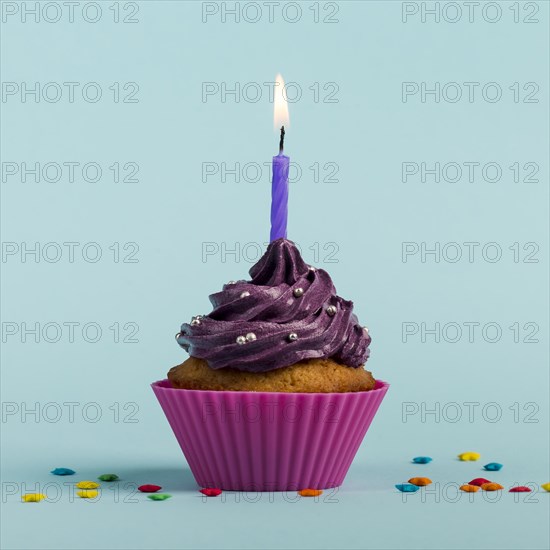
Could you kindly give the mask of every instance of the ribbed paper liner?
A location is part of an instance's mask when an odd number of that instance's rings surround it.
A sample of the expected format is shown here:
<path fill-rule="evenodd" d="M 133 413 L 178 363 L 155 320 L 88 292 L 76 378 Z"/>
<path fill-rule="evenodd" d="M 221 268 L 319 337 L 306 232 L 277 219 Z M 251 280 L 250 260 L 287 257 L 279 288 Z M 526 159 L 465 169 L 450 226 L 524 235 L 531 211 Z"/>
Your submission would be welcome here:
<path fill-rule="evenodd" d="M 173 389 L 168 379 L 151 384 L 164 411 L 199 486 L 242 491 L 283 491 L 307 488 L 322 489 L 340 486 L 389 386 L 386 382 L 377 381 L 375 389 L 367 392 L 333 393 L 327 394 L 208 391 Z"/>

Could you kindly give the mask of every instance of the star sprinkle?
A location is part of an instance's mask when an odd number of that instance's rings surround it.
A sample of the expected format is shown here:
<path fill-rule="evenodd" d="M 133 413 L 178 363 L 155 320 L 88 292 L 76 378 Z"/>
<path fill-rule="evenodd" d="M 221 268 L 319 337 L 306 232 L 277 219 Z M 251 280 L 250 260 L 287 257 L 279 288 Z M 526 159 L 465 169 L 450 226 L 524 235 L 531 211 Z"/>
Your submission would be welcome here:
<path fill-rule="evenodd" d="M 491 463 L 489 463 L 484 466 L 484 469 L 488 471 L 498 471 L 502 469 L 503 465 L 499 463 L 493 462 Z"/>
<path fill-rule="evenodd" d="M 487 483 L 485 483 L 481 485 L 481 489 L 485 491 L 493 491 L 502 490 L 503 486 L 497 483 L 491 482 Z"/>
<path fill-rule="evenodd" d="M 146 497 L 154 501 L 162 501 L 168 499 L 172 497 L 172 495 L 165 493 L 154 493 L 156 494 L 151 494 Z"/>
<path fill-rule="evenodd" d="M 508 491 L 513 493 L 526 492 L 530 492 L 532 491 L 529 487 L 525 486 L 516 486 L 518 487 L 513 487 Z"/>
<path fill-rule="evenodd" d="M 420 456 L 412 459 L 412 462 L 418 464 L 426 464 L 432 461 L 433 460 L 431 457 L 425 456 Z"/>
<path fill-rule="evenodd" d="M 465 484 L 461 486 L 460 485 L 460 490 L 466 492 L 475 492 L 479 491 L 480 487 L 476 485 L 469 484 Z"/>
<path fill-rule="evenodd" d="M 81 481 L 77 483 L 76 482 L 76 487 L 80 489 L 96 489 L 100 487 L 100 484 L 96 482 L 92 481 Z"/>
<path fill-rule="evenodd" d="M 146 484 L 138 487 L 138 490 L 142 492 L 149 493 L 154 493 L 162 489 L 162 487 L 157 485 L 151 484 Z"/>
<path fill-rule="evenodd" d="M 208 497 L 214 497 L 219 496 L 222 492 L 222 490 L 217 488 L 204 488 L 199 491 L 199 492 Z"/>
<path fill-rule="evenodd" d="M 84 489 L 86 490 L 81 490 L 76 493 L 80 498 L 86 499 L 90 499 L 98 497 L 99 493 L 99 491 L 94 489 Z"/>
<path fill-rule="evenodd" d="M 408 483 L 418 486 L 426 486 L 432 483 L 431 479 L 430 479 L 426 477 L 414 477 L 410 479 L 409 478 Z"/>
<path fill-rule="evenodd" d="M 21 499 L 22 499 L 23 502 L 39 502 L 47 497 L 46 496 L 46 495 L 39 493 L 31 493 L 33 494 L 28 494 L 22 495 Z"/>
<path fill-rule="evenodd" d="M 60 476 L 73 475 L 77 472 L 69 468 L 56 468 L 50 472 L 52 473 L 52 474 Z"/>
<path fill-rule="evenodd" d="M 103 474 L 99 476 L 98 475 L 98 479 L 102 481 L 109 482 L 111 482 L 119 480 L 119 477 L 115 474 Z"/>
<path fill-rule="evenodd" d="M 484 484 L 487 483 L 491 483 L 491 481 L 487 479 L 483 478 L 475 478 L 469 482 L 469 485 L 472 485 L 480 487 Z"/>
<path fill-rule="evenodd" d="M 550 482 L 548 483 L 542 484 L 541 486 L 545 491 L 550 492 Z"/>
<path fill-rule="evenodd" d="M 312 489 L 303 489 L 299 491 L 298 490 L 298 494 L 303 497 L 315 497 L 320 496 L 323 492 L 322 490 Z"/>
<path fill-rule="evenodd" d="M 404 483 L 406 484 L 396 484 L 395 487 L 401 492 L 414 492 L 418 491 L 420 487 L 409 483 Z"/>
<path fill-rule="evenodd" d="M 458 458 L 462 461 L 478 461 L 481 455 L 479 453 L 473 452 L 466 452 L 458 455 Z"/>

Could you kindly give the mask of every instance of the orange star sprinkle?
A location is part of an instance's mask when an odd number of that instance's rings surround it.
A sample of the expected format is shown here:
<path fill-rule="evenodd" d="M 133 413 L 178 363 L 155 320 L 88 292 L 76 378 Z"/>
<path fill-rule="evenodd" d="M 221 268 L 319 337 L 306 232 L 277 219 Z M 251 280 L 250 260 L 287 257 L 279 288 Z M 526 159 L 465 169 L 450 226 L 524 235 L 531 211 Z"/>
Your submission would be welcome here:
<path fill-rule="evenodd" d="M 323 492 L 322 490 L 312 489 L 303 489 L 299 491 L 298 490 L 299 495 L 303 497 L 315 497 L 320 496 Z"/>
<path fill-rule="evenodd" d="M 475 492 L 479 491 L 480 487 L 475 485 L 467 484 L 460 486 L 460 490 L 461 490 L 465 492 Z"/>
<path fill-rule="evenodd" d="M 497 483 L 492 482 L 490 483 L 485 483 L 481 485 L 481 489 L 485 491 L 493 491 L 502 490 L 503 486 Z"/>
<path fill-rule="evenodd" d="M 419 486 L 426 486 L 432 483 L 432 480 L 426 477 L 415 477 L 410 479 L 409 478 L 408 482 L 414 485 Z"/>

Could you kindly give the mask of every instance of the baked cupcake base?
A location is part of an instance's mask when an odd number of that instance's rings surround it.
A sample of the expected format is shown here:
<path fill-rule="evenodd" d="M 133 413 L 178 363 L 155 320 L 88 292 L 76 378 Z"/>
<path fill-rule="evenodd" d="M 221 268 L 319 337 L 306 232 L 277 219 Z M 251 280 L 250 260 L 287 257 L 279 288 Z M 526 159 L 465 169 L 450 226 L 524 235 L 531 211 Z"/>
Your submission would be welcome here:
<path fill-rule="evenodd" d="M 293 365 L 262 373 L 252 373 L 230 368 L 214 370 L 210 368 L 205 360 L 193 357 L 189 357 L 185 362 L 172 368 L 168 373 L 168 377 L 173 387 L 179 389 L 229 391 L 281 392 L 304 393 L 332 393 L 355 392 L 372 390 L 375 386 L 375 381 L 370 372 L 361 367 L 357 368 L 346 367 L 330 359 L 311 359 L 302 361 Z"/>

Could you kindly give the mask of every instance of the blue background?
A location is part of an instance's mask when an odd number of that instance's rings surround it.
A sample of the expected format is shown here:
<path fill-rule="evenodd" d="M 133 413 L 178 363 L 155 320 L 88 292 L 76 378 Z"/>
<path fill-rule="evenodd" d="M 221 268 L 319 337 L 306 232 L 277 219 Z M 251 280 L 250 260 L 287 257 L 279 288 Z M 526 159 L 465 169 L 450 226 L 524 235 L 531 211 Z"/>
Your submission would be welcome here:
<path fill-rule="evenodd" d="M 16 254 L 2 258 L 2 547 L 7 548 L 548 548 L 549 493 L 457 496 L 452 485 L 483 475 L 481 465 L 494 460 L 506 465 L 499 474 L 486 475 L 505 485 L 550 482 L 548 467 L 548 2 L 519 3 L 519 22 L 514 22 L 513 2 L 499 2 L 501 19 L 490 24 L 478 6 L 470 23 L 465 6 L 458 22 L 421 20 L 420 7 L 434 8 L 434 2 L 406 3 L 414 13 L 403 22 L 403 2 L 338 1 L 337 23 L 315 22 L 315 2 L 301 2 L 302 14 L 295 23 L 286 22 L 278 9 L 271 23 L 265 6 L 258 24 L 214 14 L 203 23 L 201 1 L 137 2 L 136 23 L 114 23 L 113 2 L 101 2 L 102 16 L 95 24 L 84 21 L 80 3 L 71 24 L 66 10 L 60 22 L 22 20 L 20 11 L 2 22 L 2 82 L 80 82 L 73 104 L 65 93 L 57 103 L 11 95 L 2 97 L 2 159 L 4 163 L 95 162 L 103 168 L 101 180 L 90 184 L 77 172 L 74 182 L 21 181 L 20 173 L 2 180 L 2 241 L 18 247 L 70 242 L 80 243 L 72 263 L 65 248 L 58 262 Z M 256 182 L 213 176 L 203 182 L 203 163 L 269 163 L 278 143 L 272 127 L 272 106 L 261 83 L 274 81 L 277 72 L 299 85 L 303 97 L 291 105 L 286 151 L 303 171 L 290 190 L 289 236 L 303 248 L 305 260 L 330 271 L 340 295 L 354 300 L 359 320 L 370 327 L 373 340 L 369 370 L 392 385 L 341 489 L 317 499 L 294 501 L 295 495 L 235 495 L 206 500 L 201 497 L 149 384 L 186 357 L 172 339 L 182 321 L 209 309 L 207 296 L 228 280 L 245 277 L 258 248 L 269 238 L 269 170 Z M 49 487 L 59 501 L 21 505 L 20 494 L 59 480 L 47 472 L 57 466 L 74 467 L 79 481 L 112 471 L 122 477 L 119 494 L 107 488 L 98 502 L 72 501 L 69 486 Z M 503 168 L 500 182 L 487 182 L 478 172 L 473 182 L 421 181 L 417 174 L 402 182 L 403 163 L 495 162 Z M 402 96 L 402 83 L 479 82 L 473 102 Z M 401 257 L 403 242 L 434 244 L 479 242 L 473 261 L 442 258 Z M 456 344 L 451 329 L 436 343 L 431 335 L 402 337 L 403 322 L 427 325 L 480 322 L 472 343 L 465 332 Z M 265 92 L 258 102 L 201 95 L 203 83 L 258 83 Z M 415 475 L 429 475 L 436 489 L 404 498 L 393 486 Z M 56 343 L 56 325 L 96 323 L 103 331 L 97 343 L 87 342 L 77 327 L 73 343 L 65 329 Z M 166 502 L 150 502 L 131 488 L 142 483 L 156 483 L 175 496 Z M 137 82 L 137 103 L 114 102 L 110 85 Z M 514 183 L 509 165 L 538 164 L 537 182 Z M 138 163 L 137 182 L 113 182 L 112 164 Z M 310 165 L 337 164 L 336 181 L 315 182 Z M 86 82 L 98 82 L 104 95 L 96 104 L 85 101 L 79 91 Z M 21 338 L 22 324 L 52 323 L 46 336 Z M 487 82 L 499 83 L 503 98 L 491 104 L 480 93 Z M 480 249 L 491 241 L 503 248 L 500 261 L 484 260 Z M 500 341 L 492 343 L 481 335 L 481 326 L 491 322 L 502 328 Z M 94 264 L 79 253 L 90 241 L 98 244 L 103 256 Z M 524 103 L 523 83 L 538 83 L 537 103 Z M 481 462 L 459 463 L 455 455 L 470 450 L 482 453 Z M 524 243 L 537 243 L 536 263 L 524 263 Z M 429 466 L 412 466 L 409 459 L 420 454 L 435 457 Z M 537 325 L 536 342 L 525 342 L 527 322 Z M 321 20 L 332 12 L 334 3 L 320 2 Z M 509 247 L 518 242 L 522 253 L 517 264 Z M 120 2 L 120 17 L 129 16 L 133 6 Z M 336 103 L 322 101 L 333 88 L 337 84 Z M 536 7 L 538 23 L 522 22 Z M 119 243 L 121 257 L 114 262 L 112 243 Z M 520 82 L 520 102 L 508 87 Z M 520 342 L 514 342 L 513 323 L 520 325 Z M 122 261 L 136 246 L 140 246 L 131 263 Z M 118 344 L 110 326 L 121 324 Z M 315 82 L 320 84 L 321 100 L 314 101 Z M 136 342 L 122 342 L 137 327 Z M 466 402 L 478 403 L 470 419 Z M 72 419 L 64 402 L 76 403 Z M 221 254 L 238 246 L 238 254 Z"/>

